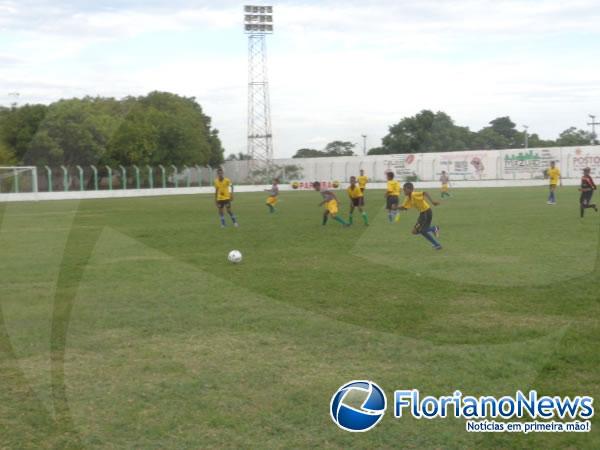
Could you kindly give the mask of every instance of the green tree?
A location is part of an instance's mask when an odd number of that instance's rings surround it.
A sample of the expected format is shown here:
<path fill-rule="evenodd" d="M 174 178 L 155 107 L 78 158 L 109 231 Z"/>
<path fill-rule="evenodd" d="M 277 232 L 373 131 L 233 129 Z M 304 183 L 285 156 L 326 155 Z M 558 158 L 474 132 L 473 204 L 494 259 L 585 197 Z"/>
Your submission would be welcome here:
<path fill-rule="evenodd" d="M 429 110 L 424 110 L 414 116 L 405 118 L 389 128 L 389 132 L 382 140 L 382 146 L 370 150 L 368 154 L 416 153 L 435 152 L 457 150 L 461 150 L 469 148 L 473 133 L 468 128 L 456 126 L 450 116 L 443 112 L 434 113 Z"/>
<path fill-rule="evenodd" d="M 16 165 L 17 161 L 13 151 L 7 146 L 4 142 L 0 141 L 0 166 L 7 166 Z"/>
<path fill-rule="evenodd" d="M 315 149 L 305 148 L 300 148 L 293 156 L 293 158 L 306 158 L 323 157 L 328 156 L 323 152 Z"/>
<path fill-rule="evenodd" d="M 577 146 L 590 145 L 593 139 L 592 133 L 584 130 L 578 129 L 575 127 L 571 127 L 561 132 L 556 142 L 556 145 L 561 146 Z"/>
<path fill-rule="evenodd" d="M 114 99 L 94 98 L 87 97 L 83 99 L 62 100 L 49 106 L 43 121 L 32 139 L 27 152 L 23 159 L 26 164 L 47 165 L 79 165 L 102 164 L 108 160 L 107 149 L 109 140 L 114 134 L 122 120 L 118 113 L 121 109 L 118 101 Z"/>
<path fill-rule="evenodd" d="M 215 167 L 223 163 L 223 149 L 216 129 L 211 128 L 211 119 L 203 113 L 201 106 L 194 99 L 163 92 L 153 92 L 137 99 L 111 140 L 109 148 L 112 160 L 125 164 L 176 165 L 210 165 Z"/>
<path fill-rule="evenodd" d="M 251 156 L 246 153 L 240 152 L 237 153 L 239 154 L 230 154 L 226 159 L 226 161 L 231 161 L 240 160 L 238 161 L 246 160 L 250 160 L 251 158 Z"/>
<path fill-rule="evenodd" d="M 45 117 L 47 111 L 47 107 L 43 105 L 25 105 L 18 108 L 4 109 L 0 114 L 0 139 L 8 148 L 14 156 L 15 160 L 20 163 L 26 160 L 26 155 L 29 150 L 32 141 Z"/>
<path fill-rule="evenodd" d="M 353 150 L 355 147 L 357 145 L 348 141 L 342 141 L 336 140 L 338 141 L 333 141 L 327 144 L 324 150 L 325 156 L 353 156 L 354 154 Z"/>
<path fill-rule="evenodd" d="M 510 117 L 509 116 L 499 117 L 489 122 L 490 126 L 484 128 L 475 134 L 472 144 L 472 148 L 481 149 L 493 149 L 516 148 L 520 148 L 524 146 L 524 133 L 517 130 L 515 123 L 511 121 Z"/>

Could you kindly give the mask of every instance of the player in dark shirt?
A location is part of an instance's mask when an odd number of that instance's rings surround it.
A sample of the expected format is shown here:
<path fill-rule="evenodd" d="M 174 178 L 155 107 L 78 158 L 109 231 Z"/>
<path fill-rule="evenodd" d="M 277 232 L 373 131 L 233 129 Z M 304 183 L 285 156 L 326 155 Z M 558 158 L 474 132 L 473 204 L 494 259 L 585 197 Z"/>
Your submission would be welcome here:
<path fill-rule="evenodd" d="M 598 213 L 598 209 L 596 205 L 591 203 L 591 201 L 594 191 L 597 188 L 590 174 L 591 171 L 590 168 L 585 168 L 583 171 L 584 174 L 581 180 L 581 186 L 579 190 L 581 192 L 580 199 L 580 215 L 582 219 L 584 216 L 585 209 L 589 208 L 593 208 Z"/>

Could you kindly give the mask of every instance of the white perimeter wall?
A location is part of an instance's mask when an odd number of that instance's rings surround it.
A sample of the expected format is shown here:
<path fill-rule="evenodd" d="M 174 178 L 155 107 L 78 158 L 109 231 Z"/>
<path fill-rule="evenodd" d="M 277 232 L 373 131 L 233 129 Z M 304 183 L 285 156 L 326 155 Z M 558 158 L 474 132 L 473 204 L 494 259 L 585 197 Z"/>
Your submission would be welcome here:
<path fill-rule="evenodd" d="M 393 171 L 400 180 L 408 176 L 417 176 L 420 181 L 438 181 L 442 170 L 449 174 L 451 180 L 469 181 L 492 180 L 521 180 L 542 179 L 544 170 L 549 167 L 550 161 L 556 161 L 563 178 L 580 178 L 584 167 L 591 167 L 593 176 L 600 177 L 600 146 L 583 146 L 577 147 L 489 150 L 435 153 L 380 155 L 366 156 L 319 158 L 279 159 L 274 161 L 277 166 L 293 165 L 301 168 L 302 175 L 298 181 L 347 181 L 351 175 L 358 175 L 361 168 L 372 181 L 384 181 L 386 172 Z M 239 183 L 248 177 L 248 161 L 227 161 L 224 168 L 228 177 Z"/>
<path fill-rule="evenodd" d="M 593 177 L 600 178 L 600 146 L 586 146 L 542 149 L 515 150 L 500 150 L 394 155 L 383 155 L 328 158 L 282 159 L 274 161 L 278 166 L 289 165 L 301 166 L 302 176 L 298 178 L 302 189 L 310 189 L 310 182 L 316 180 L 327 182 L 340 181 L 340 188 L 345 187 L 350 176 L 357 175 L 361 168 L 371 180 L 368 188 L 377 189 L 384 188 L 385 172 L 392 170 L 400 180 L 408 176 L 417 176 L 419 180 L 416 184 L 418 188 L 439 187 L 439 177 L 442 170 L 449 172 L 452 188 L 480 187 L 541 186 L 548 184 L 542 174 L 553 159 L 561 171 L 564 185 L 578 185 L 584 167 L 591 167 Z M 78 199 L 124 198 L 175 195 L 210 194 L 215 193 L 212 187 L 181 188 L 126 190 L 80 191 L 41 193 L 0 194 L 0 202 Z M 244 161 L 228 161 L 225 165 L 226 175 L 236 183 L 244 182 L 248 174 L 248 163 Z M 235 187 L 235 192 L 260 192 L 269 186 L 255 186 L 239 185 Z M 281 190 L 291 190 L 290 185 L 282 185 Z"/>

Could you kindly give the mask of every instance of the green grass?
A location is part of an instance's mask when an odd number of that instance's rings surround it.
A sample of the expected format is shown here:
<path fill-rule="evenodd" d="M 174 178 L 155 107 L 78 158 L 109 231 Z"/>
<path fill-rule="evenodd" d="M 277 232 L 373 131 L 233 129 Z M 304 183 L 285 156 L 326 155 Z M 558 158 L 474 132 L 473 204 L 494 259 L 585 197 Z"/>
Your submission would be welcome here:
<path fill-rule="evenodd" d="M 387 224 L 381 191 L 369 191 L 366 203 L 372 226 L 364 227 L 358 215 L 352 228 L 344 229 L 334 222 L 322 228 L 318 193 L 284 192 L 276 214 L 267 215 L 263 194 L 238 194 L 234 206 L 242 227 L 220 229 L 211 196 L 0 204 L 0 448 L 600 448 L 597 418 L 588 434 L 468 434 L 463 420 L 395 420 L 390 411 L 372 432 L 357 435 L 341 431 L 329 419 L 329 399 L 340 385 L 353 379 L 372 379 L 386 389 L 389 403 L 394 389 L 419 388 L 423 395 L 447 395 L 458 389 L 469 395 L 513 395 L 517 389 L 551 395 L 589 395 L 600 399 L 600 318 L 599 217 L 591 211 L 583 221 L 579 220 L 576 188 L 560 189 L 557 207 L 545 205 L 546 191 L 540 188 L 456 190 L 453 197 L 434 210 L 434 222 L 441 225 L 444 250 L 436 253 L 423 238 L 409 234 L 417 213 L 405 212 L 399 224 Z M 233 248 L 241 250 L 245 259 L 239 266 L 228 263 L 225 256 Z"/>

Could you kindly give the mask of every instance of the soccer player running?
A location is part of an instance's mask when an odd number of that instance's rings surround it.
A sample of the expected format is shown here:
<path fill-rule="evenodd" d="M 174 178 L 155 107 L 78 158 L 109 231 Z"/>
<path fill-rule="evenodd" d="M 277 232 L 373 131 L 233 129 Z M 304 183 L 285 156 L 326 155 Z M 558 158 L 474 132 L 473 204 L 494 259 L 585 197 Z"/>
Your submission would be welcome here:
<path fill-rule="evenodd" d="M 387 174 L 387 187 L 386 192 L 384 195 L 386 199 L 386 208 L 388 211 L 388 218 L 390 223 L 395 221 L 399 221 L 398 210 L 399 199 L 400 193 L 400 183 L 394 179 L 394 173 L 390 171 Z"/>
<path fill-rule="evenodd" d="M 547 174 L 550 180 L 549 190 L 550 191 L 547 203 L 550 205 L 556 205 L 556 199 L 555 192 L 560 180 L 560 170 L 556 166 L 555 161 L 551 161 L 550 166 L 551 167 L 547 170 Z"/>
<path fill-rule="evenodd" d="M 431 226 L 432 220 L 432 209 L 427 201 L 431 202 L 435 207 L 440 204 L 432 199 L 427 192 L 416 192 L 412 183 L 408 182 L 403 185 L 403 190 L 405 195 L 405 199 L 399 210 L 407 210 L 413 207 L 419 211 L 419 217 L 412 231 L 414 235 L 420 234 L 428 240 L 432 244 L 434 249 L 441 250 L 443 246 L 429 233 L 433 233 L 435 237 L 439 237 L 439 226 Z"/>
<path fill-rule="evenodd" d="M 442 170 L 440 179 L 441 185 L 441 196 L 442 200 L 445 197 L 450 197 L 449 190 L 449 178 L 446 172 L 447 171 L 443 171 Z"/>
<path fill-rule="evenodd" d="M 350 176 L 350 186 L 346 189 L 350 199 L 350 208 L 349 219 L 348 221 L 351 226 L 353 223 L 353 213 L 355 208 L 357 208 L 361 214 L 365 225 L 368 226 L 368 218 L 367 214 L 363 209 L 364 201 L 364 197 L 363 192 L 359 185 L 356 184 L 357 181 L 355 176 Z"/>
<path fill-rule="evenodd" d="M 590 174 L 591 170 L 589 167 L 583 168 L 583 176 L 581 180 L 581 186 L 579 190 L 581 192 L 580 199 L 580 217 L 583 218 L 584 216 L 585 209 L 589 208 L 593 208 L 598 213 L 598 209 L 596 205 L 591 203 L 591 201 L 594 191 L 597 188 Z"/>
<path fill-rule="evenodd" d="M 274 178 L 272 185 L 270 189 L 264 190 L 270 194 L 266 201 L 266 205 L 269 209 L 270 214 L 276 212 L 274 206 L 277 202 L 279 193 L 279 188 L 278 186 L 279 182 L 279 178 Z"/>
<path fill-rule="evenodd" d="M 235 215 L 231 209 L 231 203 L 233 200 L 233 187 L 230 179 L 224 177 L 224 173 L 222 168 L 217 169 L 217 177 L 214 182 L 215 190 L 215 203 L 218 209 L 219 217 L 220 215 L 221 228 L 226 227 L 224 212 L 225 207 L 235 227 L 238 227 L 238 223 Z"/>
<path fill-rule="evenodd" d="M 337 215 L 339 210 L 337 197 L 332 191 L 328 190 L 321 190 L 321 186 L 320 182 L 316 181 L 313 184 L 313 186 L 316 191 L 321 193 L 323 200 L 319 205 L 320 206 L 326 205 L 326 209 L 324 211 L 322 225 L 326 225 L 329 216 L 344 226 L 348 226 L 350 225 Z"/>

